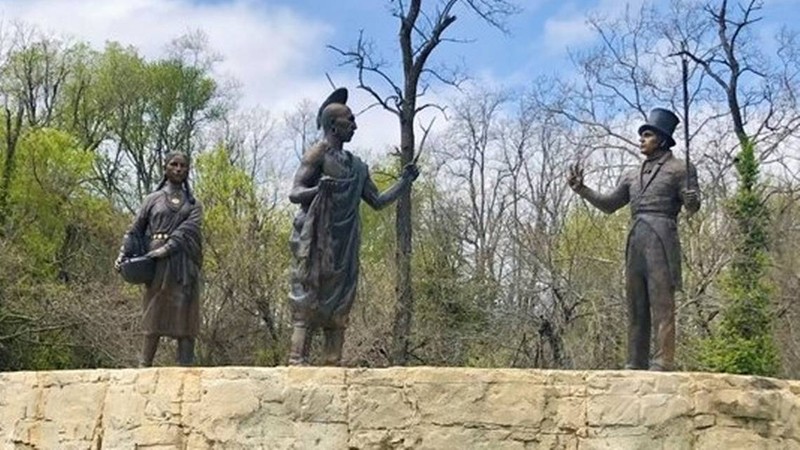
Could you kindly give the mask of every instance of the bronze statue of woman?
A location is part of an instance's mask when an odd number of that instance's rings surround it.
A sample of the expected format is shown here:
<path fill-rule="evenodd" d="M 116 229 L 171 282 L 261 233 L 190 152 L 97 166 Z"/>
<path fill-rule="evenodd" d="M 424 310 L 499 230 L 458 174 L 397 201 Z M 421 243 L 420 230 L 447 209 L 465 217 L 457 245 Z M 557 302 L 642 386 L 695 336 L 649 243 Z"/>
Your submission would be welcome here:
<path fill-rule="evenodd" d="M 194 360 L 194 343 L 200 324 L 200 292 L 202 261 L 202 225 L 203 213 L 201 204 L 193 195 L 188 182 L 190 163 L 188 156 L 180 152 L 173 152 L 165 156 L 164 175 L 156 190 L 145 198 L 136 217 L 125 236 L 123 247 L 115 263 L 118 270 L 137 245 L 142 245 L 144 256 L 153 260 L 155 268 L 152 280 L 146 283 L 143 297 L 142 326 L 144 337 L 139 367 L 151 367 L 161 337 L 165 336 L 177 339 L 177 364 L 184 366 L 191 365 Z"/>

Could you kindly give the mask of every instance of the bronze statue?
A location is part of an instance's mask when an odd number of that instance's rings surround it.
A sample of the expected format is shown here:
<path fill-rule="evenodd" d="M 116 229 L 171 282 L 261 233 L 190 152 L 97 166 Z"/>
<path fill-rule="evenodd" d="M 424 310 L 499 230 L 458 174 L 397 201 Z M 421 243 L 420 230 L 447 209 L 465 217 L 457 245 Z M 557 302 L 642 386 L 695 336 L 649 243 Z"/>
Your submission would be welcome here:
<path fill-rule="evenodd" d="M 322 327 L 325 339 L 323 361 L 324 365 L 338 365 L 341 361 L 344 334 L 357 289 L 359 265 L 360 227 L 359 205 L 362 199 L 375 210 L 391 204 L 404 190 L 409 188 L 418 175 L 418 168 L 412 163 L 404 167 L 400 180 L 381 194 L 370 176 L 368 166 L 358 157 L 343 149 L 343 144 L 351 140 L 357 127 L 353 113 L 346 104 L 348 93 L 346 89 L 338 88 L 322 103 L 317 116 L 317 127 L 323 129 L 324 137 L 306 150 L 296 173 L 289 199 L 300 206 L 294 220 L 290 243 L 292 256 L 290 300 L 293 314 L 293 331 L 289 360 L 290 365 L 308 365 L 310 346 L 315 330 Z"/>
<path fill-rule="evenodd" d="M 193 195 L 188 183 L 189 157 L 176 151 L 165 156 L 164 176 L 156 190 L 145 198 L 136 217 L 126 234 L 120 254 L 114 264 L 118 271 L 131 257 L 140 256 L 153 260 L 152 277 L 145 282 L 142 325 L 144 337 L 139 367 L 151 367 L 160 337 L 166 336 L 178 339 L 177 364 L 184 366 L 191 365 L 194 360 L 194 343 L 200 324 L 200 306 L 199 301 L 202 261 L 202 228 L 203 213 L 201 204 Z"/>
<path fill-rule="evenodd" d="M 691 215 L 700 208 L 700 200 L 697 174 L 694 167 L 674 157 L 671 150 L 675 143 L 672 134 L 680 119 L 670 111 L 656 107 L 650 114 L 646 123 L 639 128 L 641 152 L 646 158 L 639 169 L 625 173 L 614 191 L 609 194 L 598 193 L 583 184 L 583 168 L 578 164 L 572 167 L 568 179 L 569 186 L 583 198 L 602 211 L 609 214 L 630 203 L 631 219 L 626 248 L 626 295 L 628 306 L 628 357 L 625 369 L 665 371 L 673 369 L 675 348 L 675 291 L 682 289 L 681 272 L 681 252 L 677 226 L 678 214 L 682 205 Z M 649 361 L 651 327 L 655 336 L 655 349 Z"/>

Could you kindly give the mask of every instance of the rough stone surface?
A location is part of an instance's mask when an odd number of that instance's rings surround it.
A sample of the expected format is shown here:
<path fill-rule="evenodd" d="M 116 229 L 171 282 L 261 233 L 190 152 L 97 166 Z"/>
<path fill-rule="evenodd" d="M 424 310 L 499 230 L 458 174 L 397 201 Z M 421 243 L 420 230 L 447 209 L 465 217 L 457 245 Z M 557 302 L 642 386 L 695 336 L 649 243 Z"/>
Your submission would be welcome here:
<path fill-rule="evenodd" d="M 372 369 L 219 367 L 0 373 L 0 449 L 431 449 L 454 448 L 487 449 L 708 449 L 731 448 L 800 450 L 800 382 L 751 377 L 697 373 L 658 373 L 623 371 L 556 371 L 503 369 L 413 368 Z"/>

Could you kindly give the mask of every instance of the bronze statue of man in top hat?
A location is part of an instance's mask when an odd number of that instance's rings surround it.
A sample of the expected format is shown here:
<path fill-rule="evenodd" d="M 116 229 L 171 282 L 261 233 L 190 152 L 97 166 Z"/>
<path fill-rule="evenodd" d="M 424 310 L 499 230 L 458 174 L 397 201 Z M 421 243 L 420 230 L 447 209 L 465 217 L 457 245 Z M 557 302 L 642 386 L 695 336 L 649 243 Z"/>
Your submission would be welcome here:
<path fill-rule="evenodd" d="M 652 110 L 646 123 L 638 129 L 640 149 L 645 158 L 640 167 L 623 174 L 616 189 L 606 194 L 596 192 L 583 184 L 583 168 L 578 164 L 572 167 L 568 179 L 568 184 L 579 195 L 601 211 L 609 214 L 630 203 L 631 218 L 626 248 L 626 296 L 628 307 L 628 355 L 625 369 L 666 371 L 674 369 L 675 341 L 675 291 L 682 289 L 681 272 L 681 252 L 677 225 L 679 212 L 682 206 L 691 214 L 700 208 L 700 200 L 697 173 L 693 166 L 675 157 L 670 149 L 676 144 L 672 135 L 679 121 L 678 117 L 669 110 L 658 108 Z M 651 329 L 655 337 L 655 349 L 650 360 Z"/>
<path fill-rule="evenodd" d="M 321 105 L 317 118 L 317 126 L 323 129 L 324 137 L 306 150 L 294 178 L 294 184 L 289 196 L 290 201 L 299 205 L 290 239 L 292 256 L 290 301 L 293 315 L 293 331 L 289 360 L 290 365 L 305 365 L 309 363 L 310 344 L 315 330 L 322 328 L 325 337 L 323 364 L 337 366 L 340 362 L 349 313 L 355 299 L 358 280 L 360 236 L 359 208 L 362 199 L 374 209 L 381 209 L 393 202 L 404 190 L 409 189 L 419 173 L 413 162 L 405 166 L 399 180 L 381 194 L 371 178 L 368 166 L 358 157 L 343 148 L 343 144 L 351 140 L 357 127 L 353 113 L 347 104 L 348 91 L 339 87 Z"/>

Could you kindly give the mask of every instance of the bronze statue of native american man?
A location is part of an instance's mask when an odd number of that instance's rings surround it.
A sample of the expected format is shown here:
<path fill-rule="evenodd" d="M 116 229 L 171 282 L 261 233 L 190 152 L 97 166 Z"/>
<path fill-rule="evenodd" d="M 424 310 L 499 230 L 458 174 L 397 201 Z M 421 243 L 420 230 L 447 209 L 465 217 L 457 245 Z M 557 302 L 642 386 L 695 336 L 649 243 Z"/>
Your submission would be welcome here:
<path fill-rule="evenodd" d="M 289 360 L 290 365 L 308 365 L 310 345 L 315 329 L 322 328 L 325 337 L 323 364 L 338 365 L 341 361 L 345 330 L 356 293 L 359 267 L 360 227 L 359 206 L 362 199 L 375 210 L 391 204 L 404 190 L 409 189 L 419 173 L 414 163 L 404 166 L 400 179 L 382 194 L 370 177 L 369 168 L 361 159 L 342 147 L 351 140 L 357 127 L 354 115 L 347 104 L 348 91 L 339 87 L 324 101 L 318 112 L 317 126 L 323 129 L 324 137 L 306 150 L 294 178 L 290 201 L 300 206 L 294 220 L 290 243 L 292 258 L 290 299 L 293 317 L 293 331 Z"/>

